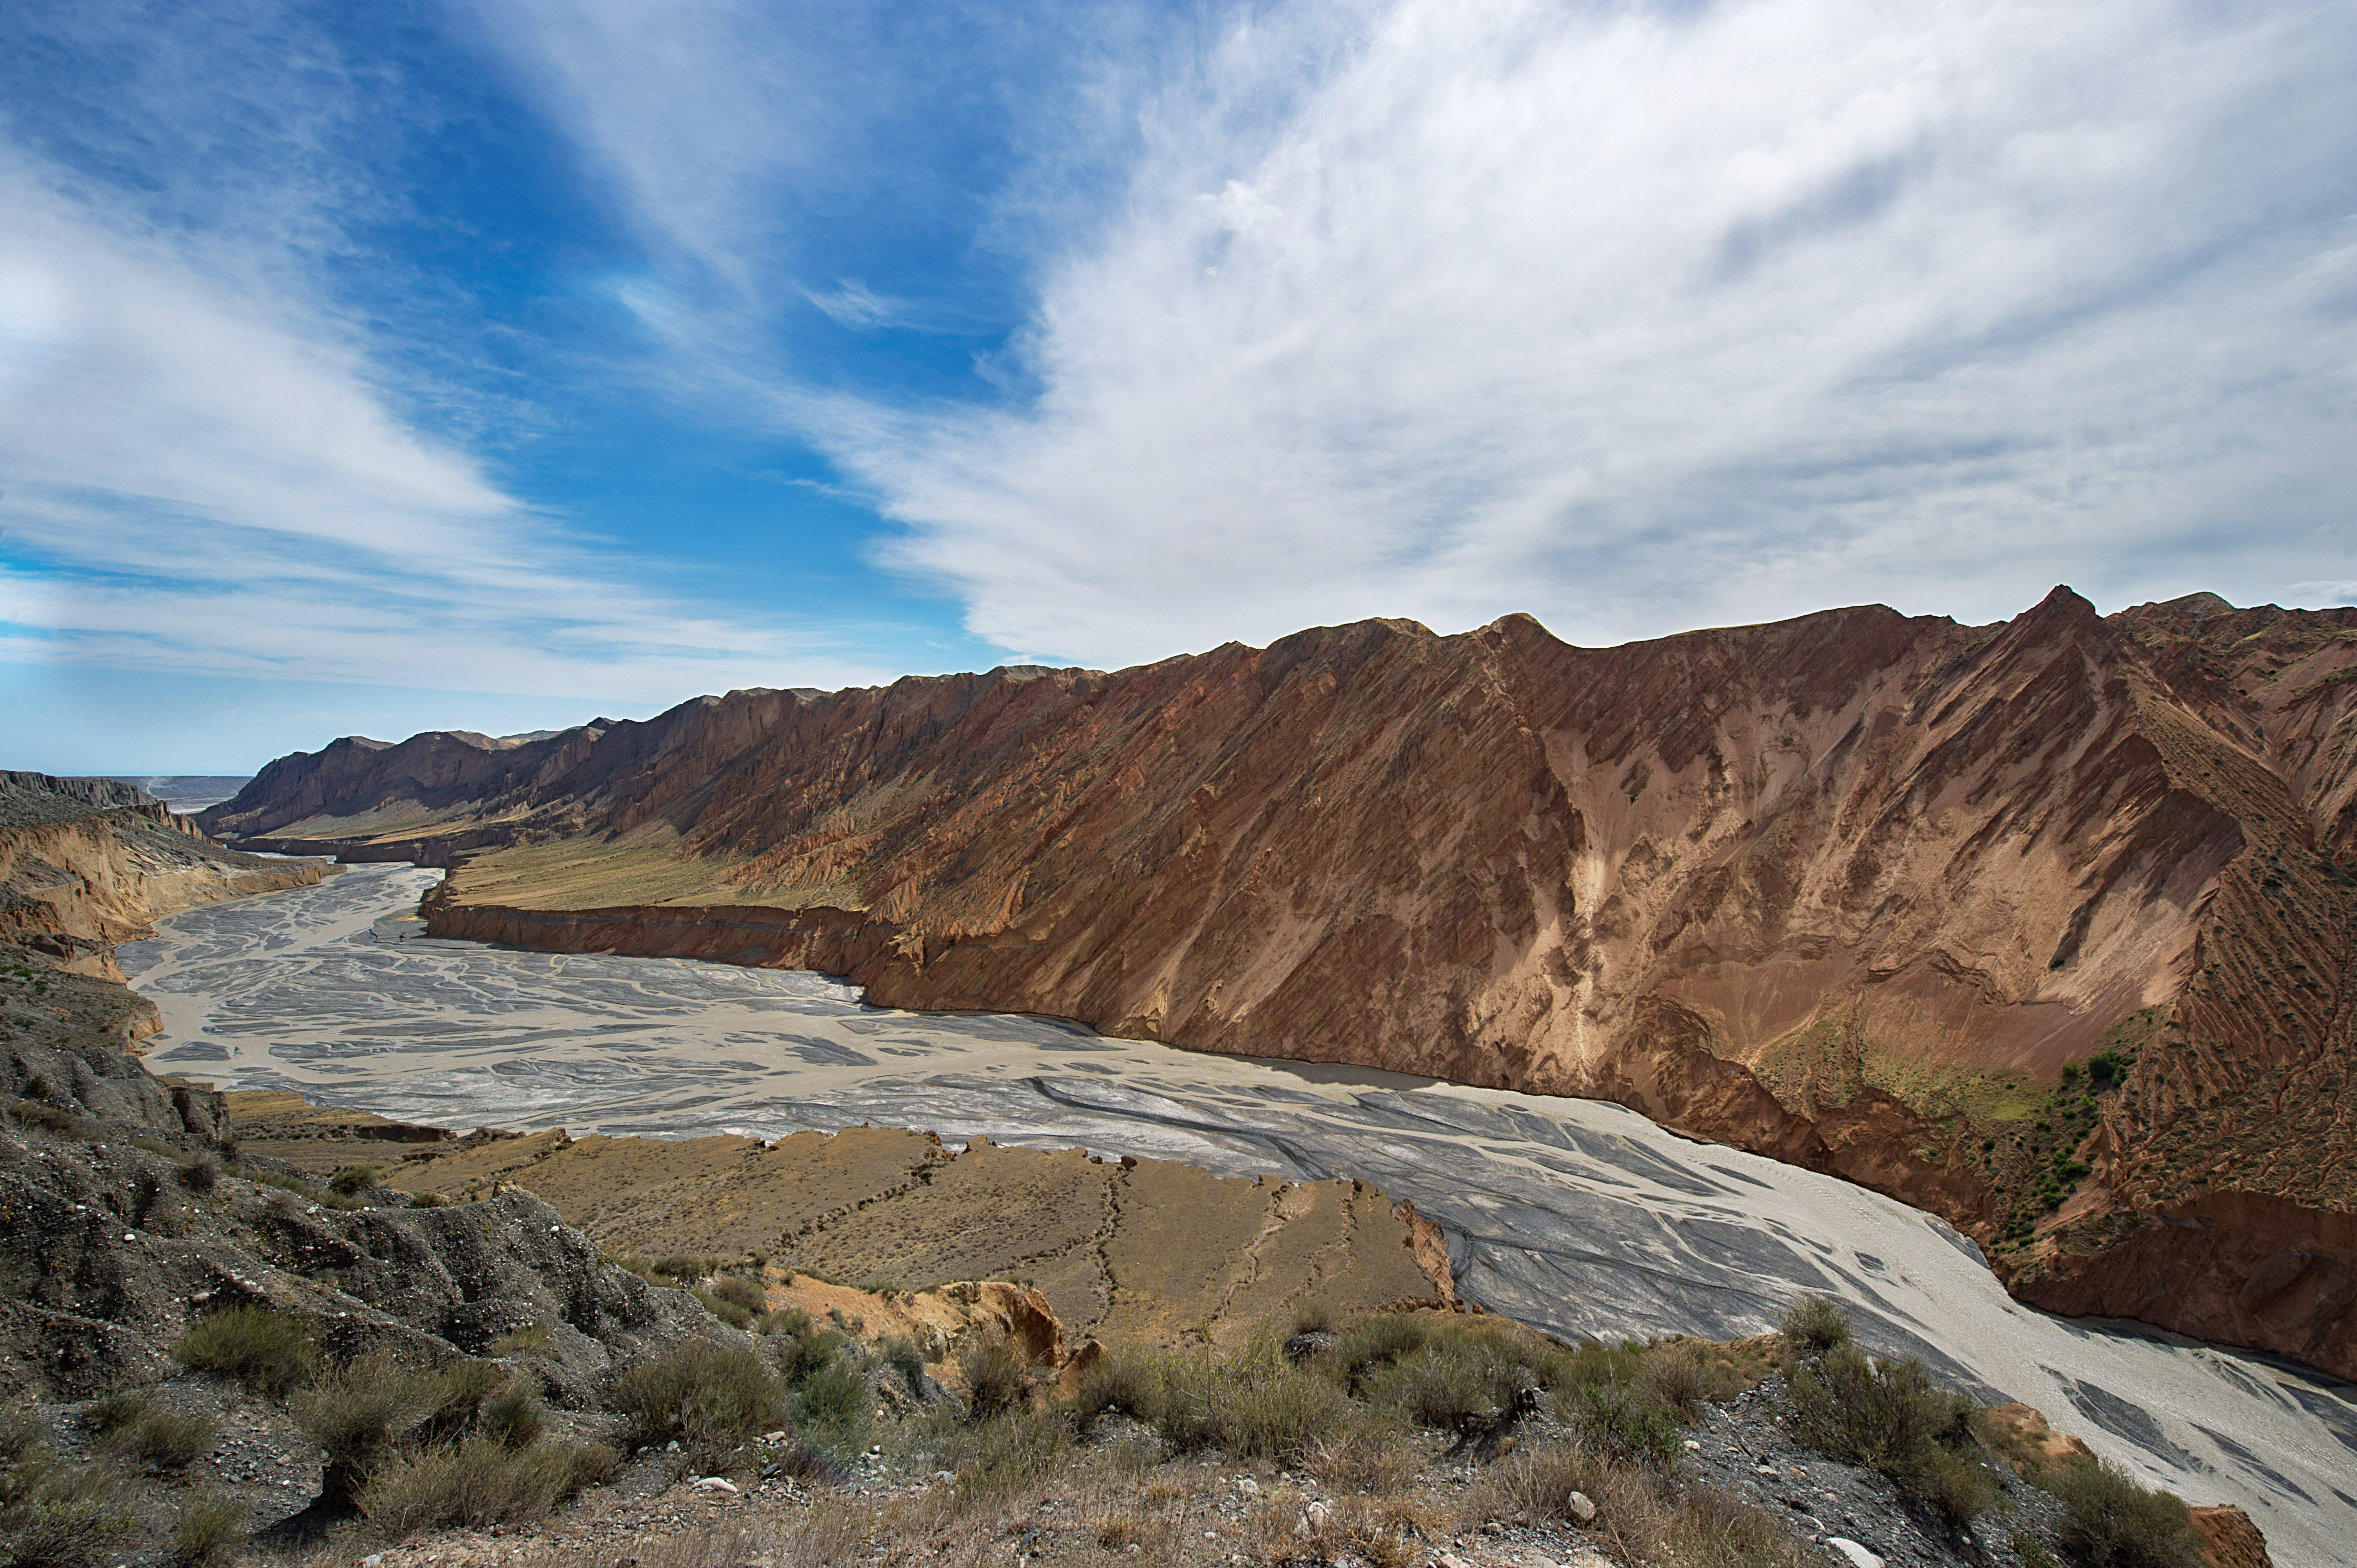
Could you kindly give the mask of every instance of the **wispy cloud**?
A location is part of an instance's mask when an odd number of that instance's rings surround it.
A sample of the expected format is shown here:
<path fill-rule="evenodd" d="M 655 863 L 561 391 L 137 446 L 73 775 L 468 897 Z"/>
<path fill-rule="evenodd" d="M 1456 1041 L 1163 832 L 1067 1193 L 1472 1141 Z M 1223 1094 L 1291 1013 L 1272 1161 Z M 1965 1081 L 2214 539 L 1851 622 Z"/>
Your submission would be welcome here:
<path fill-rule="evenodd" d="M 1022 407 L 845 416 L 834 449 L 909 529 L 888 558 L 963 595 L 978 634 L 1107 664 L 1361 614 L 1408 614 L 1454 627 L 1530 607 L 1570 636 L 1604 640 L 1877 598 L 1979 618 L 2011 613 L 2062 578 L 2115 600 L 2204 586 L 2266 596 L 2313 576 L 2319 551 L 2350 563 L 2357 290 L 2357 124 L 2341 109 L 2357 48 L 2345 10 L 2124 4 L 2066 9 L 1760 0 L 1691 12 L 1411 0 L 1375 16 L 1330 68 L 1297 79 L 1297 38 L 1240 25 L 1198 78 L 1160 102 L 1125 215 L 1053 270 L 1027 345 L 1042 394 Z"/>
<path fill-rule="evenodd" d="M 470 387 L 404 374 L 401 337 L 328 297 L 321 279 L 362 252 L 346 227 L 364 227 L 401 197 L 371 187 L 350 164 L 379 148 L 328 145 L 353 119 L 352 84 L 321 43 L 272 7 L 253 6 L 253 24 L 295 27 L 248 82 L 225 60 L 213 100 L 191 103 L 186 83 L 145 79 L 169 36 L 143 48 L 108 33 L 143 86 L 125 102 L 129 121 L 77 119 L 76 164 L 57 163 L 19 134 L 0 152 L 0 549 L 16 568 L 0 572 L 1 657 L 109 666 L 668 701 L 696 690 L 781 679 L 870 679 L 888 673 L 839 651 L 845 628 L 748 623 L 647 587 L 648 564 L 573 534 L 559 519 L 522 503 L 472 456 L 427 426 L 467 423 Z M 219 173 L 184 149 L 219 156 Z"/>
<path fill-rule="evenodd" d="M 2357 125 L 2342 109 L 2357 44 L 2346 9 L 2125 1 L 2059 10 L 1997 0 L 1914 9 L 1849 0 L 1745 0 L 1703 7 L 1402 0 L 1383 5 L 1253 8 L 1064 85 L 1090 135 L 1033 144 L 999 188 L 1000 210 L 1022 208 L 1126 115 L 1134 156 L 1117 197 L 1024 229 L 1038 293 L 1008 353 L 981 360 L 972 399 L 946 406 L 885 392 L 815 394 L 788 353 L 694 338 L 700 367 L 825 448 L 904 530 L 882 558 L 961 598 L 976 636 L 1103 664 L 1365 614 L 1407 614 L 1458 627 L 1529 607 L 1571 636 L 1603 640 L 1876 598 L 1977 618 L 2013 612 L 2063 578 L 2114 602 L 2205 586 L 2253 596 L 2298 593 L 2320 552 L 2357 572 L 2347 526 L 2357 283 Z M 774 159 L 732 155 L 711 125 L 742 107 L 766 142 L 806 143 L 825 95 L 780 112 L 726 58 L 745 48 L 738 10 L 708 53 L 662 55 L 639 95 L 640 66 L 613 48 L 568 89 L 583 103 L 679 102 L 676 79 L 721 83 L 678 123 L 573 110 L 634 189 L 691 155 L 753 211 L 782 201 Z M 666 196 L 648 215 L 760 298 L 782 280 L 743 223 Z"/>

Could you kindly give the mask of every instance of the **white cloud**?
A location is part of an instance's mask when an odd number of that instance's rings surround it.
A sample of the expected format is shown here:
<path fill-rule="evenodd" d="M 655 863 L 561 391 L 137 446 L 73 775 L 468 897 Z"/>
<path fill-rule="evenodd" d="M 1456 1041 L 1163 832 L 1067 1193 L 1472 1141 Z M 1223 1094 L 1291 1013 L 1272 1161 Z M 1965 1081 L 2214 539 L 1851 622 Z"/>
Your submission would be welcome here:
<path fill-rule="evenodd" d="M 1874 598 L 1981 619 L 2017 611 L 2064 578 L 2112 602 L 2205 587 L 2255 597 L 2357 572 L 2345 504 L 2356 489 L 2355 122 L 2344 111 L 2357 35 L 2345 7 L 1968 4 L 1899 8 L 1857 0 L 1752 0 L 1692 10 L 1414 0 L 1340 19 L 1320 44 L 1314 12 L 1240 27 L 1148 112 L 1146 156 L 1122 209 L 1049 270 L 1025 347 L 1040 394 L 1021 406 L 942 412 L 834 403 L 822 438 L 909 530 L 889 560 L 963 596 L 976 635 L 1106 665 L 1360 615 L 1406 614 L 1454 628 L 1528 607 L 1569 637 L 1599 641 Z"/>
<path fill-rule="evenodd" d="M 399 417 L 347 324 L 302 295 L 256 293 L 241 280 L 284 274 L 267 255 L 223 268 L 218 234 L 197 252 L 88 197 L 66 197 L 52 172 L 22 156 L 0 158 L 0 471 L 8 477 L 0 518 L 9 555 L 48 567 L 0 575 L 0 621 L 14 623 L 8 655 L 114 666 L 556 693 L 588 691 L 660 701 L 713 686 L 882 674 L 831 654 L 821 639 L 732 623 L 628 584 L 629 563 L 599 558 L 504 493 L 465 455 L 421 435 Z"/>

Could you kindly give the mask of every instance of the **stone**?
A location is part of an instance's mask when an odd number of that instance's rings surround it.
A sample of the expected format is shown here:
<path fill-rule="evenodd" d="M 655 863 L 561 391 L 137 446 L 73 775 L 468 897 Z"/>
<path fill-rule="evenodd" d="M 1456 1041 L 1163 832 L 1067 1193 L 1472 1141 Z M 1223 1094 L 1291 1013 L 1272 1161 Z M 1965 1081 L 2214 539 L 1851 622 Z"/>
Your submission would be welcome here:
<path fill-rule="evenodd" d="M 1826 1538 L 1825 1544 L 1843 1555 L 1854 1568 L 1885 1568 L 1884 1559 L 1860 1543 L 1846 1537 L 1833 1536 Z"/>
<path fill-rule="evenodd" d="M 1594 1520 L 1598 1511 L 1597 1504 L 1582 1491 L 1575 1489 L 1568 1494 L 1566 1506 L 1567 1513 L 1576 1523 L 1585 1526 Z"/>

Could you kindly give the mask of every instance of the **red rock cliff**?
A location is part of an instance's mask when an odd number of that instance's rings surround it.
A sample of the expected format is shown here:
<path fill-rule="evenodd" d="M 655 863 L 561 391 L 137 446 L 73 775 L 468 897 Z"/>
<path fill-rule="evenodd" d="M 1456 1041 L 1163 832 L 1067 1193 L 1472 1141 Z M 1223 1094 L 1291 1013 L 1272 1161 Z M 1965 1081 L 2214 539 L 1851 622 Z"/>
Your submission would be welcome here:
<path fill-rule="evenodd" d="M 1004 671 L 836 693 L 743 693 L 538 743 L 531 777 L 421 802 L 406 827 L 521 846 L 470 859 L 430 911 L 436 931 L 549 946 L 673 952 L 845 972 L 889 1005 L 1045 1011 L 1191 1048 L 1339 1061 L 1625 1102 L 1667 1123 L 1847 1176 L 1942 1213 L 1988 1242 L 2022 1294 L 2065 1310 L 2124 1311 L 2190 1332 L 2271 1347 L 2357 1376 L 2345 1328 L 2352 1198 L 2347 969 L 2357 888 L 2344 865 L 2357 827 L 2357 612 L 2239 611 L 2207 595 L 2104 618 L 2061 588 L 2014 622 L 1979 629 L 1867 607 L 1595 651 L 1564 646 L 1526 617 L 1448 639 L 1405 622 L 1368 622 L 1119 671 Z M 660 897 L 598 897 L 600 858 L 671 866 Z M 258 784 L 221 815 L 301 831 Z M 2214 1233 L 2193 1268 L 2152 1269 L 2185 1236 Z"/>

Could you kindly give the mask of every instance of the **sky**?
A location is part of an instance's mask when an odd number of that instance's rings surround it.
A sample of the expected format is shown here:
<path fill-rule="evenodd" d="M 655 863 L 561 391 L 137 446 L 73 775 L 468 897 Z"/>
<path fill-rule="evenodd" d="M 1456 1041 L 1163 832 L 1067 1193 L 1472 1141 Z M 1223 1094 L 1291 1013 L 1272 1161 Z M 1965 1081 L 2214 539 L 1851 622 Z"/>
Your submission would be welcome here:
<path fill-rule="evenodd" d="M 1171 5 L 479 0 L 463 5 L 15 0 L 0 10 L 0 765 L 59 772 L 240 773 L 341 735 L 553 728 L 748 685 L 838 687 L 1019 661 L 1114 667 L 1368 617 L 1408 617 L 1456 633 L 1520 610 L 1590 646 L 1872 601 L 1977 624 L 2016 614 L 2066 582 L 2108 610 L 2201 590 L 2295 607 L 2357 603 L 2357 9 L 2330 4 L 1475 0 Z"/>

